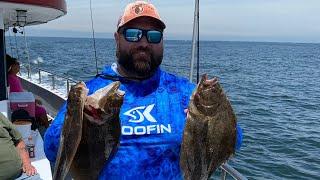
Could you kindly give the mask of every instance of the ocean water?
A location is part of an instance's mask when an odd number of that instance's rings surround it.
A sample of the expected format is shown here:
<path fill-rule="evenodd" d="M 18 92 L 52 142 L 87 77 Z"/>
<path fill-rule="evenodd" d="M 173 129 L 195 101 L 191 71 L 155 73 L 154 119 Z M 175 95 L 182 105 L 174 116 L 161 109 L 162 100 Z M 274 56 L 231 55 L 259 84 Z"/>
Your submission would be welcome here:
<path fill-rule="evenodd" d="M 244 132 L 242 149 L 228 162 L 242 174 L 250 179 L 320 179 L 320 49 L 320 44 L 244 42 L 200 42 L 200 74 L 207 73 L 210 77 L 217 76 L 225 90 L 237 115 L 238 121 Z M 34 65 L 51 72 L 64 76 L 71 77 L 76 80 L 87 80 L 95 75 L 96 69 L 92 39 L 70 38 L 43 38 L 29 37 L 27 40 L 31 62 L 39 58 L 43 62 Z M 165 41 L 164 59 L 161 68 L 184 77 L 188 77 L 191 53 L 191 41 Z M 97 54 L 99 71 L 105 66 L 115 61 L 115 42 L 110 39 L 97 39 Z M 22 63 L 28 63 L 24 58 L 24 41 L 19 37 L 17 43 Z M 13 38 L 7 38 L 7 52 L 16 56 L 16 50 L 10 47 L 15 47 L 15 42 Z"/>

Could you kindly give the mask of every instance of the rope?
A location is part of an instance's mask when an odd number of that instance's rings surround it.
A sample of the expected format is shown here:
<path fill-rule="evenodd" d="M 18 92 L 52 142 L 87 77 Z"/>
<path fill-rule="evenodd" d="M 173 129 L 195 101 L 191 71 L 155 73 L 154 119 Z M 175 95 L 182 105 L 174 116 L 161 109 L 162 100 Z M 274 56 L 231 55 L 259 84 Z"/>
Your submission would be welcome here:
<path fill-rule="evenodd" d="M 92 7 L 92 0 L 90 0 L 90 8 L 91 20 L 92 36 L 93 39 L 94 53 L 96 65 L 96 75 L 98 75 L 98 62 L 96 52 L 96 47 L 95 34 L 93 22 Z"/>
<path fill-rule="evenodd" d="M 25 44 L 25 50 L 26 56 L 28 63 L 28 78 L 32 77 L 31 76 L 31 72 L 30 74 L 31 67 L 30 60 L 29 52 L 27 44 L 26 34 L 25 27 L 23 27 L 23 31 Z"/>
<path fill-rule="evenodd" d="M 12 37 L 11 36 L 10 29 L 8 29 L 9 41 L 11 52 L 10 50 L 12 56 L 14 52 L 13 51 L 12 38 L 11 40 Z"/>

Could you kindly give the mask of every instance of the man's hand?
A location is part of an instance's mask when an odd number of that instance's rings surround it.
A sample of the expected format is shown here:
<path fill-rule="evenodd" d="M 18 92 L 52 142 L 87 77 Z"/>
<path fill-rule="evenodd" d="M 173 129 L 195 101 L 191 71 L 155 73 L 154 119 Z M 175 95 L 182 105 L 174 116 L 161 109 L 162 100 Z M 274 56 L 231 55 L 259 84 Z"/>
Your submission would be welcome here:
<path fill-rule="evenodd" d="M 24 173 L 25 173 L 29 176 L 33 176 L 34 175 L 38 172 L 37 171 L 34 166 L 31 165 L 31 163 L 24 163 L 22 167 Z"/>
<path fill-rule="evenodd" d="M 22 168 L 23 172 L 27 174 L 28 176 L 32 176 L 36 174 L 37 172 L 35 168 L 35 167 L 32 166 L 31 163 L 28 152 L 27 152 L 25 144 L 21 139 L 18 144 L 17 143 L 16 147 L 18 150 L 20 157 L 22 161 Z"/>

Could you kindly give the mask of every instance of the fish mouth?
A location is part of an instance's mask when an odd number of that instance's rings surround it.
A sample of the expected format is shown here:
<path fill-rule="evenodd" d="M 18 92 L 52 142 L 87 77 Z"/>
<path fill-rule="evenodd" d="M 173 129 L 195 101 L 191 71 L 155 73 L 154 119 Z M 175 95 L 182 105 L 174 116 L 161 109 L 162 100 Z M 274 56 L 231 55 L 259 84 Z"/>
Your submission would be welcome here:
<path fill-rule="evenodd" d="M 88 120 L 94 122 L 98 124 L 103 124 L 104 122 L 103 123 L 102 113 L 103 113 L 101 109 L 97 109 L 89 105 L 87 105 L 84 109 L 83 111 L 85 116 L 86 116 Z"/>
<path fill-rule="evenodd" d="M 98 90 L 93 94 L 87 97 L 85 104 L 84 111 L 83 109 L 84 115 L 89 121 L 99 125 L 103 124 L 109 119 L 115 115 L 120 111 L 120 108 L 122 104 L 122 100 L 124 95 L 124 91 L 119 90 L 120 84 L 121 83 L 117 81 L 110 84 L 105 87 Z"/>
<path fill-rule="evenodd" d="M 109 112 L 106 112 L 104 109 L 100 108 L 94 108 L 93 106 L 89 105 L 85 105 L 84 110 L 83 108 L 83 113 L 84 115 L 89 121 L 94 123 L 98 125 L 102 125 L 103 124 L 113 117 L 116 113 L 116 112 L 120 112 L 120 107 L 112 107 L 108 108 Z"/>
<path fill-rule="evenodd" d="M 219 78 L 215 77 L 211 79 L 210 80 L 206 74 L 204 75 L 203 75 L 197 87 L 196 91 L 193 95 L 193 97 L 194 103 L 198 110 L 200 110 L 204 112 L 209 112 L 214 113 L 215 111 L 220 105 L 223 98 L 224 94 L 218 81 L 218 79 Z"/>

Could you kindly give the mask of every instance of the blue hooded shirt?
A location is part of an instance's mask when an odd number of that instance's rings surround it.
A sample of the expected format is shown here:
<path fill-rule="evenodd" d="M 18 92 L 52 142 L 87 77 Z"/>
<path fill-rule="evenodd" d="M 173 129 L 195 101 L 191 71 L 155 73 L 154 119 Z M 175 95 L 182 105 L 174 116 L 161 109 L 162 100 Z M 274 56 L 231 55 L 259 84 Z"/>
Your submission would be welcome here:
<path fill-rule="evenodd" d="M 163 71 L 159 68 L 151 78 L 139 82 L 129 81 L 121 84 L 120 89 L 125 91 L 124 101 L 120 111 L 121 130 L 120 145 L 116 153 L 110 158 L 101 171 L 99 179 L 182 179 L 182 176 L 179 163 L 180 152 L 180 148 L 186 117 L 184 110 L 188 108 L 189 99 L 195 86 L 186 79 L 171 74 Z M 60 136 L 66 110 L 66 103 L 57 115 L 52 124 L 47 130 L 45 136 L 44 147 L 47 158 L 53 163 L 56 158 L 59 146 Z M 90 94 L 114 81 L 108 80 L 101 77 L 97 77 L 87 82 L 86 84 Z M 242 141 L 242 129 L 237 125 L 237 141 L 236 148 L 239 149 Z M 117 76 L 114 66 L 104 68 L 103 74 Z"/>

